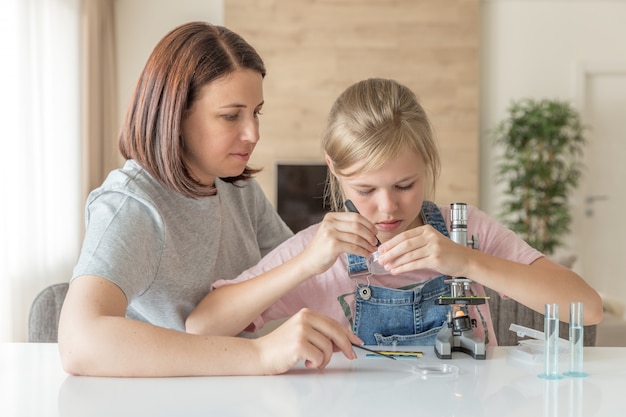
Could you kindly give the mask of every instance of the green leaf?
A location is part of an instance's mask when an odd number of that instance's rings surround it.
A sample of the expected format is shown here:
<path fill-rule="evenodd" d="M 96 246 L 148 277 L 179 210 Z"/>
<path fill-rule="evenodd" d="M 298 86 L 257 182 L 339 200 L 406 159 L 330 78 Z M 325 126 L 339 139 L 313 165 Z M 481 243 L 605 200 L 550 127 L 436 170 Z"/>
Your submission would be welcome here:
<path fill-rule="evenodd" d="M 499 219 L 507 226 L 534 247 L 546 254 L 551 254 L 563 244 L 564 237 L 569 232 L 572 219 L 570 212 L 569 198 L 577 187 L 585 169 L 582 159 L 586 144 L 585 133 L 578 111 L 565 101 L 545 99 L 537 100 L 525 98 L 512 102 L 507 110 L 507 116 L 489 132 L 494 142 L 502 151 L 496 162 L 495 182 L 504 185 L 505 200 L 500 210 Z"/>

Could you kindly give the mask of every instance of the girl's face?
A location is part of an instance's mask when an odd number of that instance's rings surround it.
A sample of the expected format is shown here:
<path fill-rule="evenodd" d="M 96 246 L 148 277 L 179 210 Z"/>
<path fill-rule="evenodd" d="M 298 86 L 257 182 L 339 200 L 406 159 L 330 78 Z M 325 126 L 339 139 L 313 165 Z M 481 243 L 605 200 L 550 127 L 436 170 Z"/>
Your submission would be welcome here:
<path fill-rule="evenodd" d="M 247 69 L 239 69 L 225 77 L 217 79 L 202 87 L 197 100 L 193 103 L 189 113 L 182 123 L 184 150 L 183 158 L 193 177 L 204 185 L 213 186 L 216 177 L 234 177 L 242 173 L 259 139 L 259 123 L 258 116 L 263 104 L 262 75 L 256 71 Z"/>
<path fill-rule="evenodd" d="M 335 174 L 338 179 L 345 198 L 351 200 L 362 215 L 374 224 L 378 230 L 379 241 L 384 242 L 404 231 L 422 224 L 420 214 L 424 196 L 425 166 L 421 157 L 415 153 L 411 152 L 402 152 L 397 158 L 378 169 L 347 177 Z M 352 171 L 352 167 L 348 167 L 347 172 Z"/>

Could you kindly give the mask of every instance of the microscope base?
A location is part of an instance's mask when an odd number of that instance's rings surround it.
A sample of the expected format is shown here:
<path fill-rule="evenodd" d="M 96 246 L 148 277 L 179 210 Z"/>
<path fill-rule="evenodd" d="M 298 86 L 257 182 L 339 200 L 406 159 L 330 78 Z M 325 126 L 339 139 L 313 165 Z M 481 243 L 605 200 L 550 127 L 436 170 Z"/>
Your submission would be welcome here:
<path fill-rule="evenodd" d="M 437 357 L 441 359 L 452 359 L 452 351 L 459 351 L 470 355 L 475 359 L 482 360 L 486 359 L 486 350 L 484 342 L 477 337 L 472 330 L 458 333 L 453 332 L 452 328 L 447 327 L 441 330 L 436 338 L 434 347 Z"/>

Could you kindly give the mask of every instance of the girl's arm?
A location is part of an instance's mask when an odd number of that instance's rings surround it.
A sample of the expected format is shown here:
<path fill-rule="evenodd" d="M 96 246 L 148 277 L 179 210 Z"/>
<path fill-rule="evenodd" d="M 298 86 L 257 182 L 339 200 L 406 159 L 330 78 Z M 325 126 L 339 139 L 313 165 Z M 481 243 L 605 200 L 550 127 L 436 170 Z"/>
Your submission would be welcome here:
<path fill-rule="evenodd" d="M 351 253 L 367 256 L 376 250 L 375 228 L 363 217 L 354 213 L 328 213 L 321 223 L 305 249 L 283 262 L 283 253 L 292 253 L 288 248 L 303 236 L 300 234 L 284 243 L 262 260 L 260 264 L 245 273 L 257 275 L 248 280 L 214 289 L 202 300 L 186 320 L 186 330 L 191 333 L 210 335 L 222 334 L 235 335 L 247 328 L 265 310 L 298 285 L 316 275 L 324 272 L 330 268 L 342 253 Z M 278 265 L 270 269 L 266 265 Z"/>
<path fill-rule="evenodd" d="M 603 313 L 602 300 L 598 293 L 577 274 L 571 270 L 553 262 L 545 257 L 540 258 L 529 265 L 522 264 L 505 260 L 478 252 L 470 261 L 469 272 L 476 278 L 472 279 L 500 293 L 504 294 L 544 315 L 546 303 L 555 303 L 560 305 L 560 319 L 565 322 L 569 322 L 569 308 L 571 302 L 583 302 L 585 306 L 584 315 L 584 325 L 598 324 L 602 319 Z"/>
<path fill-rule="evenodd" d="M 360 341 L 340 324 L 324 316 L 306 310 L 291 319 L 269 335 L 255 340 L 222 336 L 202 336 L 166 329 L 125 317 L 127 303 L 123 292 L 113 283 L 95 276 L 82 276 L 72 281 L 63 306 L 59 329 L 59 348 L 63 367 L 68 373 L 78 375 L 136 377 L 151 377 L 205 375 L 278 374 L 288 370 L 303 359 L 308 367 L 324 368 L 334 352 L 340 350 L 351 360 L 356 357 L 351 345 Z"/>
<path fill-rule="evenodd" d="M 269 307 L 301 282 L 315 275 L 304 266 L 303 255 L 300 254 L 273 268 L 250 279 L 233 284 L 224 285 L 214 289 L 206 295 L 186 319 L 185 326 L 188 333 L 207 335 L 225 335 L 234 336 L 245 330 L 259 316 Z M 255 267 L 245 273 L 254 273 L 261 268 Z M 271 260 L 266 257 L 261 263 Z"/>
<path fill-rule="evenodd" d="M 379 248 L 379 262 L 393 274 L 397 274 L 414 269 L 428 268 L 446 275 L 468 278 L 514 299 L 532 309 L 543 314 L 546 303 L 557 303 L 561 305 L 561 319 L 566 322 L 569 318 L 569 302 L 580 301 L 585 304 L 585 325 L 596 324 L 603 318 L 602 303 L 599 294 L 574 272 L 543 257 L 536 260 L 529 265 L 511 261 L 459 245 L 429 226 L 420 226 L 393 238 Z"/>

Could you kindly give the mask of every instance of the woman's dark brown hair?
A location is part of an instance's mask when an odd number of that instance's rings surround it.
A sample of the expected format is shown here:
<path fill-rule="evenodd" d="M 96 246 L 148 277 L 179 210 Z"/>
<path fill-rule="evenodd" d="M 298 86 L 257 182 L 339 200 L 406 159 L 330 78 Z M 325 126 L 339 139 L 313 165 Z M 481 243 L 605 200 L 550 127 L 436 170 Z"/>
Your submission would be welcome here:
<path fill-rule="evenodd" d="M 212 25 L 205 22 L 191 22 L 172 30 L 156 45 L 141 74 L 133 96 L 120 134 L 119 149 L 124 158 L 135 160 L 148 170 L 168 187 L 188 197 L 196 198 L 216 194 L 215 188 L 201 184 L 191 176 L 183 161 L 182 122 L 196 99 L 202 87 L 214 80 L 225 76 L 238 69 L 253 69 L 265 76 L 264 63 L 253 47 L 237 34 L 224 27 Z M 246 166 L 242 175 L 222 179 L 228 182 L 249 179 L 257 171 Z"/>

